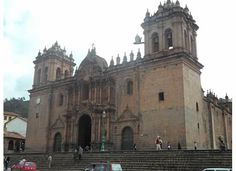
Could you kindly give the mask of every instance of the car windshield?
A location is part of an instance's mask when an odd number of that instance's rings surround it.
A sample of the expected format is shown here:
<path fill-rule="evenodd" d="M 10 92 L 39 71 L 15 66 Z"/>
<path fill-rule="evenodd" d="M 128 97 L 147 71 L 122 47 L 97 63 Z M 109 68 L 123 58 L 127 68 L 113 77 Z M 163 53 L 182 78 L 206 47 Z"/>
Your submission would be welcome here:
<path fill-rule="evenodd" d="M 96 171 L 106 171 L 106 165 L 96 165 L 95 170 Z"/>
<path fill-rule="evenodd" d="M 34 163 L 30 162 L 25 162 L 25 166 L 34 166 Z"/>
<path fill-rule="evenodd" d="M 112 171 L 122 171 L 121 165 L 119 164 L 112 164 Z"/>

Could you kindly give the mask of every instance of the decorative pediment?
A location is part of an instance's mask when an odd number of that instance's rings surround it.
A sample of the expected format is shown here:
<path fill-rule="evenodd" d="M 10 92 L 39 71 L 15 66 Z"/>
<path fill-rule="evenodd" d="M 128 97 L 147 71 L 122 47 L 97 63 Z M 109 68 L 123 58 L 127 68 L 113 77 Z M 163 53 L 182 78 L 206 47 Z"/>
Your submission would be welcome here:
<path fill-rule="evenodd" d="M 51 128 L 53 129 L 64 128 L 65 127 L 64 123 L 60 117 L 60 115 L 56 120 L 54 124 L 53 124 Z"/>
<path fill-rule="evenodd" d="M 129 121 L 137 121 L 138 119 L 138 117 L 132 113 L 132 112 L 129 108 L 127 104 L 126 108 L 121 115 L 117 120 L 118 122 Z"/>

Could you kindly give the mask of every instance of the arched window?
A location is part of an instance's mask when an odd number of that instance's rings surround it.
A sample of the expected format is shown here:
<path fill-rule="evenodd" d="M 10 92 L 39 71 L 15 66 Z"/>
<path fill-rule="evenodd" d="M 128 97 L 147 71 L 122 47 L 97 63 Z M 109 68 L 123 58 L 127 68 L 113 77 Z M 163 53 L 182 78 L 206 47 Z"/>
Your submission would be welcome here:
<path fill-rule="evenodd" d="M 8 144 L 8 150 L 13 150 L 14 149 L 14 145 L 13 140 L 10 140 Z"/>
<path fill-rule="evenodd" d="M 128 82 L 127 80 L 127 95 L 132 95 L 133 93 L 133 83 L 130 79 Z"/>
<path fill-rule="evenodd" d="M 56 73 L 56 80 L 59 80 L 61 77 L 61 69 L 59 68 L 57 68 Z"/>
<path fill-rule="evenodd" d="M 166 29 L 165 34 L 165 44 L 167 49 L 169 49 L 173 47 L 172 32 L 173 31 L 169 28 L 170 29 Z"/>
<path fill-rule="evenodd" d="M 188 38 L 186 30 L 184 30 L 184 39 L 185 43 L 184 41 L 185 45 L 185 49 L 189 48 L 188 47 Z"/>
<path fill-rule="evenodd" d="M 54 142 L 53 151 L 56 152 L 60 152 L 61 151 L 62 137 L 60 133 L 59 132 L 55 134 L 54 138 Z"/>
<path fill-rule="evenodd" d="M 63 104 L 64 97 L 63 94 L 60 94 L 59 97 L 59 106 L 62 106 Z"/>
<path fill-rule="evenodd" d="M 40 84 L 41 78 L 41 69 L 39 69 L 37 73 L 37 84 Z"/>
<path fill-rule="evenodd" d="M 64 74 L 64 78 L 66 78 L 70 75 L 69 74 L 68 70 L 65 70 Z"/>
<path fill-rule="evenodd" d="M 48 78 L 48 67 L 45 67 L 44 72 L 44 82 L 46 82 Z"/>
<path fill-rule="evenodd" d="M 159 39 L 158 32 L 157 34 L 156 32 L 152 34 L 152 51 L 154 52 L 158 52 L 159 50 Z"/>

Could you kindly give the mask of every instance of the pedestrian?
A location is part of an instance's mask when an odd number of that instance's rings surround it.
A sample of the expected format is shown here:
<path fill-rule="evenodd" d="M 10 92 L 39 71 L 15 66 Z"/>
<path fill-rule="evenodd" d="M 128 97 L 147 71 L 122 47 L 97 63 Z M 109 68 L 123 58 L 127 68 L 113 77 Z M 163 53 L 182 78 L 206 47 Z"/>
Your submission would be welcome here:
<path fill-rule="evenodd" d="M 167 142 L 167 149 L 170 150 L 171 149 L 171 145 L 170 142 Z"/>
<path fill-rule="evenodd" d="M 48 157 L 48 168 L 51 168 L 52 162 L 52 156 L 50 154 Z"/>
<path fill-rule="evenodd" d="M 91 171 L 95 171 L 95 169 L 96 165 L 94 164 L 93 163 Z"/>
<path fill-rule="evenodd" d="M 78 149 L 77 146 L 74 150 L 74 152 L 73 157 L 75 161 L 78 156 Z"/>
<path fill-rule="evenodd" d="M 135 150 L 136 152 L 137 148 L 135 142 L 133 145 L 133 150 Z"/>
<path fill-rule="evenodd" d="M 197 143 L 198 142 L 194 141 L 194 149 L 197 150 Z"/>
<path fill-rule="evenodd" d="M 156 143 L 156 150 L 161 150 L 162 141 L 160 136 L 157 136 L 155 143 Z"/>
<path fill-rule="evenodd" d="M 82 158 L 83 153 L 83 149 L 80 145 L 79 148 L 79 160 L 83 159 Z"/>
<path fill-rule="evenodd" d="M 10 157 L 5 157 L 4 160 L 4 167 L 6 171 L 8 168 L 8 166 L 10 162 Z"/>
<path fill-rule="evenodd" d="M 88 152 L 89 152 L 90 148 L 87 144 L 85 147 L 85 151 Z"/>
<path fill-rule="evenodd" d="M 181 149 L 181 145 L 179 141 L 178 143 L 178 147 L 179 151 Z"/>
<path fill-rule="evenodd" d="M 225 144 L 222 136 L 219 136 L 218 140 L 219 138 L 220 150 L 224 151 L 225 149 L 226 151 L 226 145 Z"/>

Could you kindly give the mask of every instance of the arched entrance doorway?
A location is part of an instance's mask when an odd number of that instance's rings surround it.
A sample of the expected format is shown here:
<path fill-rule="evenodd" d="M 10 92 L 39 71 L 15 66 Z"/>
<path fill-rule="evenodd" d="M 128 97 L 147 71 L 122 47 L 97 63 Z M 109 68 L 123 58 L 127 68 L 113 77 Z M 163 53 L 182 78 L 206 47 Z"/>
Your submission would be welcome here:
<path fill-rule="evenodd" d="M 54 138 L 54 142 L 53 151 L 56 152 L 60 152 L 61 151 L 62 137 L 60 133 L 59 132 L 55 134 Z"/>
<path fill-rule="evenodd" d="M 122 131 L 122 138 L 121 149 L 124 150 L 132 150 L 133 146 L 133 131 L 131 127 L 125 127 Z"/>
<path fill-rule="evenodd" d="M 79 145 L 84 148 L 84 147 L 89 146 L 90 146 L 91 138 L 91 119 L 89 115 L 84 115 L 80 117 L 79 121 L 78 130 L 79 128 L 78 133 L 78 145 Z"/>

